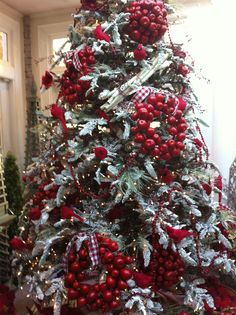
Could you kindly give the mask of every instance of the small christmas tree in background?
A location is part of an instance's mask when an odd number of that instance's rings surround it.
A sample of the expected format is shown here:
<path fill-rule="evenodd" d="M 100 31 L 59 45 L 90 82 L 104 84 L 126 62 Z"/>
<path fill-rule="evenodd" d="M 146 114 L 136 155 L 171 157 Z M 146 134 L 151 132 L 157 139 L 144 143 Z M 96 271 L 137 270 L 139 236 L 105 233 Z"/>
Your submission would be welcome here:
<path fill-rule="evenodd" d="M 191 77 L 194 73 L 193 64 L 179 46 L 163 40 L 168 29 L 167 18 L 168 5 L 159 0 L 89 0 L 83 0 L 81 8 L 74 15 L 74 25 L 70 27 L 71 50 L 66 53 L 60 51 L 58 62 L 64 58 L 66 69 L 60 77 L 48 70 L 42 78 L 42 85 L 46 90 L 54 84 L 60 88 L 58 99 L 51 106 L 51 117 L 45 117 L 43 124 L 44 132 L 42 140 L 45 148 L 26 172 L 27 193 L 28 197 L 20 222 L 21 237 L 14 237 L 10 243 L 15 252 L 13 263 L 18 279 L 29 284 L 39 314 L 148 314 L 182 315 L 193 314 L 236 314 L 236 295 L 233 289 L 236 275 L 234 230 L 235 226 L 235 214 L 222 204 L 222 178 L 208 161 L 208 151 L 200 129 L 198 116 L 200 106 L 191 86 Z M 219 200 L 214 201 L 215 192 Z"/>
<path fill-rule="evenodd" d="M 22 212 L 24 203 L 23 198 L 23 189 L 19 168 L 16 162 L 16 158 L 15 157 L 12 153 L 8 152 L 4 160 L 4 172 L 6 191 L 7 195 L 7 199 L 9 206 L 9 208 L 11 211 L 16 217 L 9 227 L 8 230 L 9 237 L 13 237 L 14 235 L 18 234 L 19 230 L 18 229 L 18 219 Z"/>

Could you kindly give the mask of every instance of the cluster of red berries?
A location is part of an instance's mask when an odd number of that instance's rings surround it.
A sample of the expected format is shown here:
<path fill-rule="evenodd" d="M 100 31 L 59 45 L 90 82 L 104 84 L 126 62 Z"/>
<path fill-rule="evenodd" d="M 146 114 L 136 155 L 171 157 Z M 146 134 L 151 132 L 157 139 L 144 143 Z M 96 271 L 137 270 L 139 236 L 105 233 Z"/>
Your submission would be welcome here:
<path fill-rule="evenodd" d="M 83 76 L 88 74 L 92 72 L 92 68 L 96 61 L 94 54 L 91 48 L 88 46 L 78 52 L 73 52 L 77 54 L 81 63 L 81 70 L 80 72 L 76 69 L 72 60 L 66 60 L 66 69 L 63 74 L 60 80 L 61 86 L 59 94 L 59 97 L 70 104 L 73 105 L 78 102 L 82 102 L 84 100 L 86 92 L 90 87 L 90 81 L 83 80 L 79 79 Z"/>
<path fill-rule="evenodd" d="M 97 235 L 97 239 L 99 244 L 99 252 L 102 265 L 104 265 L 107 272 L 106 278 L 103 283 L 88 284 L 86 281 L 89 275 L 86 271 L 89 268 L 90 264 L 87 241 L 84 241 L 79 251 L 74 250 L 70 252 L 68 256 L 69 270 L 64 279 L 65 285 L 68 289 L 68 299 L 77 299 L 77 304 L 78 308 L 86 307 L 91 311 L 96 311 L 100 309 L 105 312 L 118 308 L 120 305 L 120 300 L 121 291 L 128 289 L 127 281 L 132 278 L 132 271 L 125 266 L 132 263 L 132 258 L 129 256 L 125 256 L 122 252 L 117 252 L 118 248 L 118 244 L 109 238 Z"/>
<path fill-rule="evenodd" d="M 29 209 L 28 215 L 29 219 L 34 220 L 39 220 L 41 216 L 41 211 L 45 206 L 43 201 L 45 200 L 54 199 L 56 198 L 58 187 L 57 185 L 53 185 L 50 190 L 45 191 L 44 189 L 49 183 L 50 185 L 50 181 L 47 181 L 42 184 L 38 186 L 38 190 L 37 191 L 34 195 L 32 199 L 33 206 Z"/>
<path fill-rule="evenodd" d="M 181 151 L 186 147 L 183 143 L 186 137 L 185 132 L 187 128 L 186 120 L 183 116 L 183 112 L 186 106 L 186 104 L 182 98 L 177 98 L 173 96 L 169 96 L 167 100 L 164 94 L 158 93 L 149 96 L 147 99 L 147 103 L 137 103 L 135 106 L 136 111 L 131 116 L 132 120 L 136 121 L 136 126 L 132 127 L 131 131 L 134 136 L 134 142 L 141 144 L 140 153 L 151 155 L 158 159 L 162 159 L 167 161 L 174 157 L 180 156 Z M 153 121 L 158 121 L 162 124 L 157 130 L 153 127 L 151 127 Z M 167 129 L 163 131 L 163 125 Z M 167 138 L 168 133 L 168 140 Z"/>
<path fill-rule="evenodd" d="M 151 1 L 152 2 L 145 0 L 141 1 L 137 1 L 131 2 L 129 6 L 127 7 L 125 11 L 130 14 L 130 21 L 125 31 L 130 37 L 134 41 L 141 43 L 145 45 L 149 44 L 153 44 L 157 41 L 161 39 L 167 30 L 167 22 L 166 15 L 167 17 L 167 12 L 162 1 Z"/>
<path fill-rule="evenodd" d="M 152 254 L 150 263 L 145 273 L 148 275 L 152 276 L 153 280 L 153 290 L 157 291 L 161 288 L 169 289 L 175 284 L 179 282 L 180 277 L 184 275 L 184 264 L 177 252 L 175 252 L 169 247 L 165 249 L 157 242 L 153 244 L 154 250 Z"/>

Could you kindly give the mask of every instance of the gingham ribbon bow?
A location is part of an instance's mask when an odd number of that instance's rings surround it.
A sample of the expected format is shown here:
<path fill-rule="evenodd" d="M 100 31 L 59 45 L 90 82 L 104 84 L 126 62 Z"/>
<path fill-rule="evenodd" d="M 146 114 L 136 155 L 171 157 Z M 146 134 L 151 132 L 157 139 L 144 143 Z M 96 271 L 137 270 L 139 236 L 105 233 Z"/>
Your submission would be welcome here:
<path fill-rule="evenodd" d="M 79 49 L 73 50 L 66 52 L 65 58 L 65 62 L 66 61 L 70 59 L 72 60 L 74 66 L 77 71 L 80 71 L 81 67 L 81 64 L 79 56 L 79 52 L 81 49 L 80 47 Z"/>
<path fill-rule="evenodd" d="M 82 243 L 84 240 L 88 240 L 88 249 L 90 258 L 92 263 L 92 267 L 95 268 L 99 263 L 99 248 L 97 239 L 95 234 L 90 235 L 87 233 L 80 233 L 76 235 L 75 235 L 72 239 L 68 244 L 66 250 L 64 258 L 64 267 L 67 272 L 68 268 L 68 256 L 74 244 L 82 238 Z M 77 250 L 79 250 L 78 247 Z"/>
<path fill-rule="evenodd" d="M 131 102 L 136 103 L 140 103 L 155 89 L 152 87 L 146 87 L 144 86 L 142 87 L 137 91 L 133 97 L 132 96 Z"/>

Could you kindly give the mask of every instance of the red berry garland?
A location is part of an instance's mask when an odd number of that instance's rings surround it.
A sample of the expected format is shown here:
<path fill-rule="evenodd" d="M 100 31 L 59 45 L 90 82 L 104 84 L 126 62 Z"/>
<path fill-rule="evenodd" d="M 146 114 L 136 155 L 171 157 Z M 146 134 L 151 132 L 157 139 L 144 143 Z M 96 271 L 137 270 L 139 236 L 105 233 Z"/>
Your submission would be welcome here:
<path fill-rule="evenodd" d="M 69 270 L 64 279 L 65 285 L 68 289 L 67 295 L 70 300 L 77 299 L 77 304 L 78 308 L 86 307 L 90 311 L 95 311 L 100 310 L 106 311 L 115 309 L 119 307 L 119 299 L 122 291 L 128 288 L 127 282 L 132 276 L 132 272 L 129 268 L 125 267 L 133 262 L 131 256 L 125 256 L 122 252 L 117 252 L 119 248 L 117 243 L 109 238 L 97 235 L 97 239 L 99 244 L 99 252 L 102 266 L 107 272 L 106 280 L 105 278 L 102 283 L 95 283 L 91 284 L 92 281 L 87 282 L 89 275 L 88 269 L 90 265 L 90 260 L 88 250 L 87 241 L 84 241 L 79 251 L 73 250 L 68 255 Z"/>
<path fill-rule="evenodd" d="M 137 42 L 141 43 L 145 45 L 149 44 L 153 44 L 157 41 L 161 39 L 167 30 L 167 22 L 166 15 L 167 17 L 167 12 L 162 1 L 148 1 L 145 0 L 141 1 L 135 1 L 130 3 L 126 10 L 127 13 L 130 13 L 130 21 L 128 25 L 124 31 L 129 35 L 131 39 Z"/>
<path fill-rule="evenodd" d="M 183 143 L 186 137 L 185 131 L 188 127 L 186 123 L 186 120 L 183 116 L 183 110 L 185 110 L 186 105 L 183 99 L 178 99 L 172 95 L 169 95 L 167 99 L 163 93 L 159 93 L 148 96 L 147 103 L 137 103 L 135 107 L 136 111 L 130 116 L 137 123 L 131 130 L 134 136 L 134 141 L 141 145 L 140 151 L 141 153 L 154 156 L 158 159 L 169 160 L 174 157 L 180 156 L 181 151 L 186 147 Z M 151 124 L 156 121 L 159 121 L 161 125 L 163 124 L 166 129 L 164 132 L 161 128 L 155 129 Z"/>
<path fill-rule="evenodd" d="M 84 100 L 86 92 L 90 87 L 90 82 L 85 80 L 80 80 L 81 77 L 92 72 L 92 67 L 96 62 L 94 54 L 89 46 L 83 49 L 78 52 L 78 56 L 81 63 L 81 73 L 75 68 L 72 60 L 66 60 L 66 69 L 62 76 L 61 81 L 60 79 L 61 87 L 59 97 L 73 106 L 77 102 L 81 102 Z"/>

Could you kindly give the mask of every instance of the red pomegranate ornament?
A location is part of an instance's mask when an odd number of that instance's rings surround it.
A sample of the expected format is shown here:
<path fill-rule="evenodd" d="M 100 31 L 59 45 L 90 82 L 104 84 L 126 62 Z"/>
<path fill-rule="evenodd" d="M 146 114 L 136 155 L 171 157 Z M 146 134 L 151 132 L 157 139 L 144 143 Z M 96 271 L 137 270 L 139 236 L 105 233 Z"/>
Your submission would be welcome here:
<path fill-rule="evenodd" d="M 100 262 L 98 268 L 102 267 L 107 272 L 98 280 L 98 273 L 95 271 L 91 272 L 90 267 L 91 263 L 89 251 L 88 241 L 84 240 L 78 252 L 75 247 L 72 247 L 67 257 L 68 267 L 68 271 L 64 278 L 65 285 L 67 289 L 67 295 L 69 300 L 77 300 L 77 304 L 78 308 L 85 308 L 89 311 L 93 311 L 93 312 L 101 310 L 104 312 L 116 309 L 120 306 L 119 299 L 122 291 L 127 289 L 128 287 L 127 281 L 132 278 L 133 272 L 127 266 L 132 263 L 132 259 L 130 256 L 126 256 L 121 252 L 118 251 L 119 247 L 117 243 L 110 238 L 97 234 L 96 236 L 99 247 Z"/>
<path fill-rule="evenodd" d="M 185 147 L 183 142 L 186 137 L 186 131 L 188 127 L 186 123 L 186 120 L 183 116 L 183 112 L 185 108 L 184 100 L 176 98 L 173 94 L 166 95 L 163 93 L 157 93 L 149 96 L 145 103 L 136 103 L 135 108 L 135 112 L 132 113 L 131 118 L 135 121 L 135 125 L 131 130 L 134 137 L 134 140 L 140 148 L 140 152 L 144 154 L 153 156 L 157 159 L 167 161 L 180 156 Z"/>
<path fill-rule="evenodd" d="M 128 26 L 125 29 L 125 33 L 129 35 L 131 39 L 144 45 L 153 44 L 162 38 L 167 30 L 167 18 L 166 20 L 167 12 L 163 2 L 154 0 L 152 1 L 142 0 L 144 1 L 134 1 L 130 3 L 124 12 L 130 13 Z"/>

